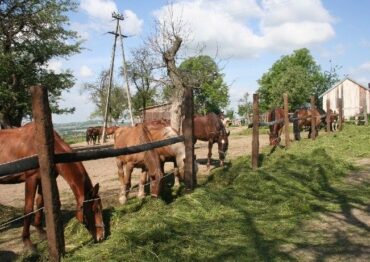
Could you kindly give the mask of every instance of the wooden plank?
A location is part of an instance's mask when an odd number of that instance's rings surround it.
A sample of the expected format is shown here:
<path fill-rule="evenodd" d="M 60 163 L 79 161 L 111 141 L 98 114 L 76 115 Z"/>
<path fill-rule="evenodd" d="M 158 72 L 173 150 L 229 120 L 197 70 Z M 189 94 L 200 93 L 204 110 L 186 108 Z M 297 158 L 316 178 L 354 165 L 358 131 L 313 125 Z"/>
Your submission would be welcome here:
<path fill-rule="evenodd" d="M 331 125 L 330 120 L 331 116 L 330 109 L 330 101 L 328 98 L 326 101 L 326 132 L 330 132 L 331 130 Z"/>
<path fill-rule="evenodd" d="M 311 113 L 311 139 L 314 140 L 315 140 L 316 136 L 316 117 L 313 116 L 313 113 Z M 316 109 L 315 102 L 315 97 L 313 96 L 311 96 L 311 110 L 314 111 L 312 110 Z"/>
<path fill-rule="evenodd" d="M 285 139 L 285 144 L 286 148 L 288 148 L 290 143 L 289 124 L 289 116 L 288 99 L 288 94 L 286 93 L 285 92 L 283 96 L 284 100 L 284 121 Z"/>
<path fill-rule="evenodd" d="M 194 134 L 193 113 L 193 90 L 191 86 L 187 86 L 184 94 L 185 98 L 184 103 L 184 114 L 185 118 L 183 122 L 183 126 L 182 128 L 185 141 L 185 168 L 184 179 L 186 190 L 190 191 L 194 189 L 197 183 L 195 170 L 194 169 L 194 163 L 195 159 L 194 150 L 194 137 L 193 139 Z"/>
<path fill-rule="evenodd" d="M 134 146 L 129 147 L 112 149 L 112 148 L 101 149 L 85 151 L 80 151 L 67 153 L 63 153 L 55 154 L 54 159 L 55 163 L 68 163 L 73 162 L 93 160 L 105 158 L 114 157 L 122 155 L 127 155 L 141 152 L 149 150 L 156 148 L 165 146 L 184 141 L 184 136 L 179 136 L 177 137 L 172 137 L 164 140 L 156 141 L 145 144 Z M 8 163 L 0 164 L 0 177 L 22 172 L 29 170 L 39 168 L 39 164 L 36 156 L 30 157 Z"/>
<path fill-rule="evenodd" d="M 259 150 L 259 95 L 257 94 L 253 94 L 253 124 L 252 143 L 252 166 L 253 170 L 258 168 Z"/>
<path fill-rule="evenodd" d="M 339 131 L 342 131 L 343 127 L 343 102 L 342 98 L 339 98 L 338 101 L 338 105 L 339 117 L 338 115 L 339 119 L 338 126 Z"/>
<path fill-rule="evenodd" d="M 53 127 L 51 119 L 51 113 L 48 101 L 48 93 L 46 88 L 42 86 L 32 86 L 31 89 L 33 118 L 35 122 L 36 128 L 35 140 L 38 153 L 39 170 L 41 177 L 42 190 L 44 201 L 47 237 L 48 241 L 49 257 L 50 261 L 60 261 L 65 251 L 64 236 L 61 218 L 59 194 L 56 181 L 56 173 L 54 159 L 54 142 Z"/>

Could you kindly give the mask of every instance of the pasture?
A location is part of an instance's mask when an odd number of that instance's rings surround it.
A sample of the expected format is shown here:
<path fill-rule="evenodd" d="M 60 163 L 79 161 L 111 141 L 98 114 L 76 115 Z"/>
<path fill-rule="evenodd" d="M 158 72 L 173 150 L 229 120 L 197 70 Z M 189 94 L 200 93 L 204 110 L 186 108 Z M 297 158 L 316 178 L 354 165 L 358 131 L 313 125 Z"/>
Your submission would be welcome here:
<path fill-rule="evenodd" d="M 264 147 L 260 160 L 263 166 L 256 171 L 251 170 L 249 157 L 251 140 L 250 136 L 241 136 L 242 129 L 233 129 L 230 138 L 228 162 L 225 168 L 213 168 L 209 173 L 205 168 L 206 161 L 205 144 L 197 144 L 196 154 L 201 164 L 200 185 L 192 194 L 182 195 L 181 190 L 165 192 L 162 200 L 153 200 L 148 197 L 142 200 L 132 199 L 124 206 L 118 205 L 117 196 L 103 199 L 105 223 L 108 227 L 108 238 L 100 244 L 94 244 L 85 228 L 73 218 L 70 191 L 61 189 L 61 198 L 64 209 L 72 210 L 62 212 L 66 222 L 65 233 L 67 254 L 64 261 L 93 261 L 102 260 L 119 261 L 228 260 L 256 261 L 267 260 L 356 260 L 370 260 L 370 218 L 369 214 L 370 202 L 370 127 L 346 125 L 343 132 L 326 135 L 322 132 L 315 142 L 307 139 L 293 143 L 288 150 L 278 148 L 273 154 L 269 155 L 270 148 Z M 84 163 L 94 183 L 101 182 L 102 197 L 117 192 L 118 184 L 114 159 L 97 160 Z M 1 231 L 0 244 L 0 257 L 11 250 L 17 250 L 22 243 L 18 238 L 20 227 L 16 225 Z M 36 241 L 41 255 L 13 254 L 14 258 L 20 260 L 47 260 L 47 249 L 45 241 Z M 7 204 L 6 197 L 15 199 L 18 193 L 19 199 L 10 205 L 18 207 L 22 206 L 23 186 L 12 190 L 15 196 L 9 196 L 4 187 L 1 188 L 2 204 Z M 0 222 L 21 214 L 21 210 L 2 206 Z M 266 145 L 268 138 L 264 136 L 261 145 Z M 213 159 L 217 159 L 217 152 L 214 147 Z"/>

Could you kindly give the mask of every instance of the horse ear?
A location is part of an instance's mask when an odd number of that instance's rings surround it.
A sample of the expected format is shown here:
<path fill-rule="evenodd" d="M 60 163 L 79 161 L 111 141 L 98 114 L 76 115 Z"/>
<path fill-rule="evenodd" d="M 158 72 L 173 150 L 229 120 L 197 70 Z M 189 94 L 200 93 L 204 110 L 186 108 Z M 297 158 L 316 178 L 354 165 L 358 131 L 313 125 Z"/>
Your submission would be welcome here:
<path fill-rule="evenodd" d="M 93 188 L 91 191 L 91 196 L 93 197 L 97 196 L 97 195 L 99 191 L 99 189 L 100 187 L 98 182 Z"/>

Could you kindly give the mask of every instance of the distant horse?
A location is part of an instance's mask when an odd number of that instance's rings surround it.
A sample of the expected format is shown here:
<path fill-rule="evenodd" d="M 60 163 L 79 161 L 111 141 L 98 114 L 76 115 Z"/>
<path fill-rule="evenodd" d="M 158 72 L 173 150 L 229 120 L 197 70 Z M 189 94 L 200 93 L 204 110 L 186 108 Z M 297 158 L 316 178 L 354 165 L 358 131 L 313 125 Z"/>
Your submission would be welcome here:
<path fill-rule="evenodd" d="M 207 165 L 208 169 L 210 167 L 212 152 L 212 147 L 214 143 L 218 142 L 218 150 L 219 154 L 220 164 L 222 166 L 224 165 L 224 161 L 228 148 L 228 137 L 231 132 L 227 132 L 219 117 L 214 113 L 209 113 L 205 116 L 194 116 L 194 144 L 198 140 L 204 141 L 208 141 L 208 149 L 209 149 Z"/>
<path fill-rule="evenodd" d="M 76 216 L 79 221 L 85 225 L 96 241 L 102 241 L 105 235 L 105 230 L 102 215 L 102 205 L 98 194 L 99 184 L 93 185 L 84 167 L 81 162 L 75 162 L 73 163 L 56 164 L 56 170 L 70 186 L 75 196 L 77 203 L 76 212 Z M 19 128 L 0 130 L 0 163 L 4 163 L 33 155 L 37 153 L 37 145 L 34 140 L 35 136 L 35 125 L 31 123 Z M 43 206 L 43 199 L 39 169 L 36 169 L 0 178 L 0 184 L 12 184 L 25 182 L 25 198 L 24 215 L 33 211 L 36 192 L 37 192 L 36 201 L 37 210 Z M 35 250 L 35 248 L 30 239 L 30 230 L 31 216 L 26 216 L 24 220 L 22 237 L 25 247 Z M 55 153 L 60 153 L 71 152 L 72 150 L 61 138 L 54 130 L 54 135 Z M 34 225 L 39 233 L 44 236 L 45 232 L 42 226 L 42 219 L 43 213 L 41 209 L 35 214 Z"/>
<path fill-rule="evenodd" d="M 123 204 L 127 201 L 128 191 L 131 187 L 131 175 L 134 167 L 142 169 L 142 174 L 140 178 L 140 185 L 143 187 L 139 189 L 139 197 L 144 196 L 144 185 L 146 181 L 146 172 L 148 172 L 151 179 L 151 196 L 158 197 L 160 190 L 160 186 L 163 175 L 159 154 L 154 149 L 142 152 L 128 155 L 117 156 L 116 161 L 118 171 L 118 175 L 121 185 L 121 189 L 119 198 L 119 202 Z M 114 134 L 114 148 L 120 148 L 149 143 L 153 141 L 149 131 L 145 124 L 138 124 L 133 127 L 121 127 L 116 130 Z"/>
<path fill-rule="evenodd" d="M 277 121 L 272 125 L 269 126 L 269 137 L 270 145 L 271 145 L 275 146 L 279 144 L 281 140 L 281 134 L 283 129 L 284 123 L 284 110 L 281 108 L 275 108 L 268 112 L 268 122 Z"/>
<path fill-rule="evenodd" d="M 296 140 L 300 140 L 301 138 L 300 133 L 303 128 L 303 127 L 307 127 L 309 130 L 308 138 L 310 138 L 312 130 L 311 129 L 311 117 L 315 117 L 316 120 L 315 123 L 316 136 L 317 138 L 321 123 L 321 119 L 319 111 L 316 109 L 299 109 L 294 112 L 293 117 L 293 128 L 295 139 Z"/>
<path fill-rule="evenodd" d="M 95 145 L 98 141 L 99 142 L 101 134 L 101 127 L 97 126 L 98 127 L 89 127 L 86 131 L 86 141 L 88 145 L 91 144 Z"/>

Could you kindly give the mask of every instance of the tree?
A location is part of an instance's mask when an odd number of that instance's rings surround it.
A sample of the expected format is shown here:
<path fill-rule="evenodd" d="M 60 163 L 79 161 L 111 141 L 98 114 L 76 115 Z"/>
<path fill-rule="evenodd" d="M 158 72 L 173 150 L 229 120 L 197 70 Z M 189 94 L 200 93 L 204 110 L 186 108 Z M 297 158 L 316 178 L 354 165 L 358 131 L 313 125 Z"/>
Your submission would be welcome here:
<path fill-rule="evenodd" d="M 289 105 L 291 109 L 297 108 L 309 101 L 311 95 L 319 96 L 324 89 L 330 88 L 330 82 L 336 77 L 331 74 L 328 78 L 321 70 L 320 66 L 316 64 L 308 49 L 304 48 L 303 49 L 295 50 L 293 54 L 284 56 L 273 64 L 273 65 L 258 81 L 260 86 L 258 90 L 261 100 L 260 104 L 262 109 L 266 110 L 275 107 L 284 105 L 282 95 L 286 91 L 289 95 Z"/>
<path fill-rule="evenodd" d="M 132 98 L 133 102 L 133 108 L 136 115 L 143 109 L 143 122 L 145 119 L 145 110 L 147 106 L 153 105 L 156 103 L 156 99 L 158 92 L 157 88 L 159 87 L 158 81 L 154 80 L 154 75 L 155 70 L 158 66 L 156 62 L 150 53 L 147 48 L 137 48 L 132 53 L 132 61 L 128 67 L 128 73 L 129 77 L 134 84 L 136 88 L 137 92 Z"/>
<path fill-rule="evenodd" d="M 14 0 L 2 0 L 0 4 L 0 123 L 3 127 L 20 126 L 23 118 L 32 114 L 30 94 L 28 86 L 40 83 L 48 87 L 50 104 L 53 113 L 66 113 L 73 112 L 75 108 L 60 108 L 58 102 L 63 91 L 73 87 L 74 80 L 70 71 L 59 73 L 48 70 L 47 66 L 51 59 L 71 56 L 80 51 L 80 43 L 76 32 L 64 28 L 68 23 L 68 18 L 65 14 L 76 9 L 77 5 L 73 0 L 34 0 L 30 1 Z"/>
<path fill-rule="evenodd" d="M 91 116 L 92 117 L 98 117 L 104 119 L 105 110 L 106 106 L 106 100 L 109 83 L 109 71 L 103 71 L 100 75 L 98 80 L 94 83 L 84 83 L 83 91 L 88 92 L 91 100 L 95 105 L 95 109 Z M 111 95 L 109 111 L 109 116 L 116 122 L 124 116 L 125 111 L 127 108 L 127 97 L 122 87 L 120 87 L 116 84 L 113 84 L 111 90 Z"/>
<path fill-rule="evenodd" d="M 194 85 L 194 109 L 196 113 L 203 114 L 210 112 L 219 112 L 229 104 L 229 100 L 228 87 L 223 79 L 224 75 L 220 71 L 219 67 L 211 57 L 204 55 L 199 55 L 201 56 L 192 57 L 185 60 L 180 64 L 179 68 L 183 78 L 188 80 L 189 84 Z"/>
<path fill-rule="evenodd" d="M 232 109 L 227 109 L 226 111 L 226 115 L 225 116 L 230 119 L 234 119 L 234 110 Z"/>
<path fill-rule="evenodd" d="M 173 10 L 173 6 L 171 4 L 166 10 L 166 19 L 162 20 L 157 20 L 154 34 L 148 39 L 147 44 L 151 50 L 162 57 L 164 65 L 167 70 L 167 74 L 170 80 L 170 85 L 172 90 L 171 103 L 171 127 L 181 133 L 182 132 L 181 128 L 183 105 L 183 98 L 185 93 L 186 83 L 182 76 L 176 64 L 176 56 L 182 45 L 184 37 L 186 40 L 187 34 L 181 17 L 176 17 Z"/>
<path fill-rule="evenodd" d="M 247 92 L 242 96 L 244 97 L 239 100 L 238 111 L 238 115 L 243 117 L 246 118 L 248 123 L 249 123 L 249 115 L 252 111 L 252 102 L 249 101 L 249 96 L 251 95 Z"/>

